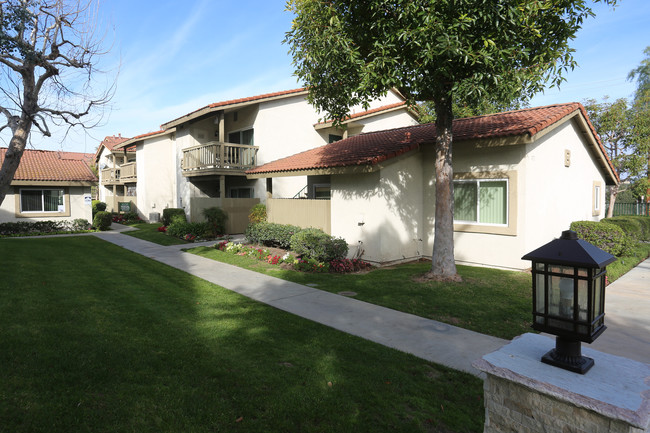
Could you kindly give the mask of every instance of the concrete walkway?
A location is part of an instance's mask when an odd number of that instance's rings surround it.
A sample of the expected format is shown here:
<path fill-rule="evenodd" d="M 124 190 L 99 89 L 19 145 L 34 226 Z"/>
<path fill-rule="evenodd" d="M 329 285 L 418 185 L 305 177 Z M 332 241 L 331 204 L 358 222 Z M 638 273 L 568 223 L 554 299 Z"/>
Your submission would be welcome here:
<path fill-rule="evenodd" d="M 389 347 L 412 354 L 426 360 L 480 376 L 480 372 L 471 366 L 472 362 L 505 345 L 508 341 L 405 313 L 257 273 L 180 251 L 180 249 L 202 245 L 214 245 L 215 242 L 167 247 L 120 234 L 123 228 L 113 223 L 113 231 L 93 234 L 104 240 L 201 278 L 225 288 L 274 307 L 302 317 Z"/>
<path fill-rule="evenodd" d="M 635 360 L 644 363 L 650 363 L 650 259 L 647 259 L 611 284 L 606 288 L 605 319 L 606 330 L 596 341 L 586 347 Z"/>
<path fill-rule="evenodd" d="M 275 278 L 183 252 L 180 249 L 202 245 L 215 245 L 214 241 L 204 243 L 165 247 L 118 233 L 131 228 L 114 224 L 113 231 L 93 234 L 102 239 L 171 266 L 258 301 L 299 316 L 392 348 L 413 354 L 421 358 L 456 369 L 480 375 L 478 371 L 471 366 L 472 362 L 504 345 L 507 341 L 431 320 Z M 592 344 L 585 347 L 650 364 L 650 258 L 607 287 L 606 295 L 606 325 L 608 329 Z"/>

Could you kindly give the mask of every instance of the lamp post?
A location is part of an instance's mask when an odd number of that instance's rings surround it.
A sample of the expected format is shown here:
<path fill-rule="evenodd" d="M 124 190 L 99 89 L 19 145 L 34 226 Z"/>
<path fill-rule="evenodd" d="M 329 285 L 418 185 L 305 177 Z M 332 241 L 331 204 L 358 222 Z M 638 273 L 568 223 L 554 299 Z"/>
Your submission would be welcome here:
<path fill-rule="evenodd" d="M 533 308 L 533 329 L 551 334 L 556 335 L 556 347 L 542 357 L 542 362 L 584 375 L 594 364 L 593 359 L 581 355 L 581 342 L 592 343 L 607 328 L 604 324 L 604 311 L 606 266 L 616 260 L 614 256 L 577 237 L 576 231 L 563 231 L 561 237 L 523 256 L 522 260 L 532 260 Z"/>

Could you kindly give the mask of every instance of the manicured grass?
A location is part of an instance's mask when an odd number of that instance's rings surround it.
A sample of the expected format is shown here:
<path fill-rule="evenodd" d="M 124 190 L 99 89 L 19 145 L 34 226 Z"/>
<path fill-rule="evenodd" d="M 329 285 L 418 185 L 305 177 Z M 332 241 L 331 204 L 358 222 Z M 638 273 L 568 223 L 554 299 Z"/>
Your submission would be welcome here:
<path fill-rule="evenodd" d="M 416 279 L 430 269 L 430 262 L 413 263 L 387 268 L 377 269 L 367 273 L 355 274 L 312 274 L 283 269 L 248 257 L 232 255 L 212 248 L 200 247 L 189 251 L 196 254 L 302 284 L 316 285 L 319 289 L 337 293 L 345 291 L 357 292 L 355 298 L 364 301 L 506 339 L 531 331 L 532 305 L 531 277 L 529 273 L 507 271 L 476 267 L 459 266 L 458 270 L 464 281 L 460 283 L 421 282 Z"/>
<path fill-rule="evenodd" d="M 157 229 L 163 225 L 159 223 L 155 224 L 145 223 L 136 223 L 129 226 L 139 229 L 122 233 L 124 234 L 161 245 L 166 246 L 173 245 L 190 244 L 186 241 L 172 236 L 167 235 Z"/>
<path fill-rule="evenodd" d="M 93 237 L 51 239 L 0 239 L 0 252 L 5 270 L 0 286 L 0 432 L 279 432 L 481 432 L 483 430 L 482 383 L 479 379 L 337 331 L 256 302 Z"/>
<path fill-rule="evenodd" d="M 607 273 L 609 281 L 612 282 L 619 278 L 630 270 L 649 257 L 650 257 L 650 243 L 644 243 L 638 242 L 629 253 L 622 257 L 619 257 L 617 261 L 607 266 Z"/>

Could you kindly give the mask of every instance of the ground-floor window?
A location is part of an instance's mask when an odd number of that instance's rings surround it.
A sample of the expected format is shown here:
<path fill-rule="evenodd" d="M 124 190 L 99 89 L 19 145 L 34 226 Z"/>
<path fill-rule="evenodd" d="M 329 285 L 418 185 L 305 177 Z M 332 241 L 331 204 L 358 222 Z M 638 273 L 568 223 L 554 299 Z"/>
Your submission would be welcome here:
<path fill-rule="evenodd" d="M 331 197 L 331 188 L 330 184 L 314 184 L 313 187 L 313 198 L 316 199 L 330 199 Z"/>
<path fill-rule="evenodd" d="M 20 192 L 21 213 L 34 212 L 54 212 L 63 213 L 65 212 L 64 191 L 60 189 L 21 189 Z"/>
<path fill-rule="evenodd" d="M 454 180 L 454 222 L 471 223 L 504 225 L 508 224 L 508 179 L 473 179 L 469 180 Z"/>
<path fill-rule="evenodd" d="M 229 197 L 232 198 L 253 198 L 254 194 L 253 192 L 253 188 L 249 187 L 231 187 L 233 188 L 229 188 Z"/>

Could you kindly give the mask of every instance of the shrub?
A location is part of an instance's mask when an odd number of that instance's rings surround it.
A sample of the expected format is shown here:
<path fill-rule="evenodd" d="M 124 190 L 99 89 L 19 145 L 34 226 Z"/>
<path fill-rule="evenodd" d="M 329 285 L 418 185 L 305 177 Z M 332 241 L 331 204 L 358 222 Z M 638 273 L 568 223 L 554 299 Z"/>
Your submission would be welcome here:
<path fill-rule="evenodd" d="M 228 218 L 228 216 L 224 210 L 218 207 L 212 207 L 204 209 L 202 213 L 212 228 L 212 233 L 215 237 L 225 233 L 225 224 Z"/>
<path fill-rule="evenodd" d="M 337 273 L 342 273 L 357 272 L 363 270 L 368 269 L 373 266 L 369 263 L 359 259 L 349 259 L 345 258 L 338 260 L 334 260 L 330 262 L 330 272 Z"/>
<path fill-rule="evenodd" d="M 192 241 L 198 238 L 202 238 L 211 232 L 211 226 L 207 222 L 193 223 L 187 222 L 183 213 L 183 216 L 177 215 L 174 216 L 166 231 L 169 235 L 190 241 Z"/>
<path fill-rule="evenodd" d="M 265 205 L 260 203 L 252 207 L 249 216 L 248 214 L 249 222 L 253 224 L 259 223 L 267 221 L 267 210 Z"/>
<path fill-rule="evenodd" d="M 162 220 L 162 224 L 165 226 L 169 226 L 171 224 L 173 216 L 182 216 L 185 221 L 186 221 L 186 217 L 184 209 L 180 208 L 167 208 L 163 210 Z"/>
<path fill-rule="evenodd" d="M 577 233 L 578 237 L 615 256 L 619 256 L 624 255 L 627 250 L 631 247 L 632 241 L 621 228 L 614 224 L 608 223 L 589 221 L 577 221 L 572 223 L 570 228 Z"/>
<path fill-rule="evenodd" d="M 71 231 L 84 231 L 89 229 L 91 225 L 86 219 L 75 219 L 70 223 L 70 227 Z"/>
<path fill-rule="evenodd" d="M 94 220 L 94 218 L 97 212 L 104 211 L 105 211 L 107 206 L 106 203 L 102 202 L 98 200 L 93 200 L 92 203 L 92 216 Z"/>
<path fill-rule="evenodd" d="M 328 263 L 320 262 L 312 258 L 305 259 L 298 259 L 294 261 L 293 268 L 298 271 L 305 272 L 324 273 L 329 272 L 330 267 Z"/>
<path fill-rule="evenodd" d="M 348 252 L 348 246 L 346 241 L 341 238 L 335 238 L 318 229 L 311 228 L 300 231 L 291 237 L 290 244 L 291 250 L 300 255 L 309 258 L 322 262 L 329 262 L 345 258 Z"/>
<path fill-rule="evenodd" d="M 644 216 L 619 216 L 617 217 L 602 219 L 601 222 L 617 225 L 628 235 L 640 241 L 650 241 L 650 217 Z"/>
<path fill-rule="evenodd" d="M 95 228 L 101 231 L 105 231 L 109 229 L 111 225 L 112 221 L 112 214 L 108 212 L 102 211 L 98 211 L 95 216 L 93 220 L 93 224 Z"/>
<path fill-rule="evenodd" d="M 296 233 L 301 231 L 302 229 L 296 226 L 262 222 L 263 223 L 252 224 L 247 227 L 245 235 L 249 243 L 260 244 L 271 247 L 277 247 L 285 249 L 290 248 L 291 242 L 291 237 Z"/>

